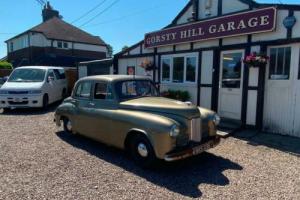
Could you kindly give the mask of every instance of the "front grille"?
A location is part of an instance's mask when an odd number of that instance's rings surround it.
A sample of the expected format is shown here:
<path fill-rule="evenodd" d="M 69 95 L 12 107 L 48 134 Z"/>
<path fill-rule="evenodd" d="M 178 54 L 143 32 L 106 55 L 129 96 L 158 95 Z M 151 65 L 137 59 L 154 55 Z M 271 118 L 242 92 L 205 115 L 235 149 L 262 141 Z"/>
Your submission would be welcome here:
<path fill-rule="evenodd" d="M 196 142 L 201 142 L 202 137 L 201 126 L 201 118 L 195 118 L 190 121 L 190 140 Z"/>
<path fill-rule="evenodd" d="M 21 94 L 28 94 L 28 91 L 8 91 L 8 94 L 18 94 L 16 95 Z"/>
<path fill-rule="evenodd" d="M 9 101 L 7 102 L 11 105 L 27 105 L 28 103 L 28 101 L 17 102 Z"/>

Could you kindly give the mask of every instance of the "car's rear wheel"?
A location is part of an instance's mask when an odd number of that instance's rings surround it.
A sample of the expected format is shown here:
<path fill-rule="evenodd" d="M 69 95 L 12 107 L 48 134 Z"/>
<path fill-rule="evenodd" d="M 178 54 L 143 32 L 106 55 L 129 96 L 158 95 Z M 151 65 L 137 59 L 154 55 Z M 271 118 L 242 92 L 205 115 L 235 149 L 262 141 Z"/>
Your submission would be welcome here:
<path fill-rule="evenodd" d="M 147 137 L 140 134 L 135 134 L 137 135 L 132 136 L 129 142 L 128 149 L 129 152 L 134 161 L 140 166 L 145 168 L 152 167 L 156 164 L 158 160 L 156 156 L 152 146 Z"/>
<path fill-rule="evenodd" d="M 47 94 L 46 93 L 43 97 L 43 109 L 47 109 L 49 104 L 49 98 Z"/>
<path fill-rule="evenodd" d="M 63 124 L 64 130 L 66 133 L 73 134 L 73 126 L 71 121 L 66 117 L 64 117 L 63 120 Z"/>

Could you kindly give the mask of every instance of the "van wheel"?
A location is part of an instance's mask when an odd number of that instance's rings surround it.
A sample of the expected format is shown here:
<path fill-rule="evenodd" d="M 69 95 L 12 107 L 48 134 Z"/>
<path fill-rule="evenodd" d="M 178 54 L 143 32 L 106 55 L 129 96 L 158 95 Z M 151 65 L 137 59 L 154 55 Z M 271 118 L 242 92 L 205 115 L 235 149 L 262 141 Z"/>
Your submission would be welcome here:
<path fill-rule="evenodd" d="M 134 135 L 129 142 L 128 150 L 131 156 L 136 163 L 140 166 L 144 168 L 149 168 L 154 167 L 158 160 L 156 156 L 152 146 L 148 139 L 144 136 L 139 134 L 138 135 Z"/>
<path fill-rule="evenodd" d="M 3 113 L 7 113 L 12 110 L 9 108 L 3 108 Z"/>
<path fill-rule="evenodd" d="M 47 109 L 49 104 L 49 98 L 47 94 L 46 93 L 43 97 L 43 109 Z"/>
<path fill-rule="evenodd" d="M 73 127 L 71 122 L 68 118 L 64 117 L 63 120 L 63 124 L 64 130 L 66 133 L 73 134 Z"/>

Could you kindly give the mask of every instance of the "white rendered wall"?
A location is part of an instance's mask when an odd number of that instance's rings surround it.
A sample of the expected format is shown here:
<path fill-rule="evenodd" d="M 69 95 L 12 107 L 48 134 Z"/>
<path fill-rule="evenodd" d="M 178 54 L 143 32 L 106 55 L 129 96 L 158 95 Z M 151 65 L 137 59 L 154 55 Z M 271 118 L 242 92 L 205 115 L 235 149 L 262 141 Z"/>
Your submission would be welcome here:
<path fill-rule="evenodd" d="M 223 0 L 222 3 L 222 12 L 223 14 L 227 14 L 240 11 L 243 10 L 249 9 L 249 5 L 241 2 L 242 1 L 236 0 Z"/>
<path fill-rule="evenodd" d="M 278 10 L 277 15 L 277 24 L 276 31 L 272 32 L 262 33 L 257 34 L 253 34 L 252 39 L 253 42 L 262 41 L 274 40 L 279 39 L 285 39 L 287 35 L 287 30 L 283 25 L 283 21 L 288 15 L 288 10 Z"/>

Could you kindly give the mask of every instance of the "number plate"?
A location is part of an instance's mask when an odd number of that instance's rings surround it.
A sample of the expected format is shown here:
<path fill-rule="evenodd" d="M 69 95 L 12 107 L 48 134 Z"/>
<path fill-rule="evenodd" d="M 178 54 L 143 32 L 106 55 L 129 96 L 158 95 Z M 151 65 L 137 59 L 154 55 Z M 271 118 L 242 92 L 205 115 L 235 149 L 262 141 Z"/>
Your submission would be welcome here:
<path fill-rule="evenodd" d="M 193 149 L 193 155 L 196 155 L 201 153 L 209 149 L 214 147 L 214 141 L 210 141 L 202 145 L 198 146 L 194 148 Z"/>

